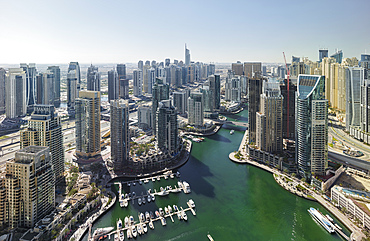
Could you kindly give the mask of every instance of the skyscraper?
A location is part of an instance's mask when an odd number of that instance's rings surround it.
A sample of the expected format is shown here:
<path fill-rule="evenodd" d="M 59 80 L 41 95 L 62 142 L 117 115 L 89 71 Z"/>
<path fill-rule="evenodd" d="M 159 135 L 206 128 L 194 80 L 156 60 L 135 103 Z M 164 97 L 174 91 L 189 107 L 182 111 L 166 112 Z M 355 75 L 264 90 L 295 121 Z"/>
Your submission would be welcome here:
<path fill-rule="evenodd" d="M 54 91 L 54 106 L 57 108 L 61 107 L 60 106 L 60 70 L 59 66 L 49 66 L 47 70 L 52 73 L 53 73 L 54 77 L 54 83 L 53 81 Z"/>
<path fill-rule="evenodd" d="M 173 92 L 173 106 L 177 108 L 177 112 L 180 114 L 184 114 L 186 111 L 186 103 L 187 99 L 185 98 L 186 94 L 185 92 Z"/>
<path fill-rule="evenodd" d="M 153 85 L 155 84 L 156 78 L 156 72 L 154 68 L 151 68 L 147 70 L 148 85 L 148 89 L 147 93 L 152 94 Z"/>
<path fill-rule="evenodd" d="M 370 79 L 370 54 L 361 54 L 361 60 L 359 64 L 359 65 L 365 69 L 365 77 L 366 79 Z"/>
<path fill-rule="evenodd" d="M 149 91 L 151 91 L 149 87 L 150 87 L 148 81 L 149 83 L 148 77 L 149 79 L 148 74 L 148 70 L 152 67 L 149 65 L 144 65 L 143 68 L 143 90 L 145 93 L 149 93 Z"/>
<path fill-rule="evenodd" d="M 138 124 L 139 128 L 146 129 L 150 128 L 154 128 L 156 126 L 152 123 L 153 119 L 153 116 L 152 118 L 153 111 L 151 106 L 144 105 L 140 105 L 138 108 Z"/>
<path fill-rule="evenodd" d="M 68 72 L 67 77 L 67 107 L 70 118 L 74 118 L 75 116 L 75 101 L 78 96 L 78 73 L 76 70 L 72 70 Z"/>
<path fill-rule="evenodd" d="M 138 62 L 138 69 L 143 70 L 143 61 L 141 60 L 139 61 Z"/>
<path fill-rule="evenodd" d="M 152 123 L 154 127 L 156 126 L 156 114 L 159 102 L 163 101 L 164 100 L 168 100 L 169 98 L 169 85 L 167 84 L 163 84 L 163 79 L 157 78 L 156 81 L 155 85 L 153 86 L 152 95 L 152 116 L 153 120 Z M 153 128 L 154 135 L 156 133 L 156 129 L 157 128 Z"/>
<path fill-rule="evenodd" d="M 241 80 L 240 76 L 239 76 L 228 79 L 227 77 L 225 85 L 225 100 L 233 102 L 241 102 Z"/>
<path fill-rule="evenodd" d="M 5 90 L 6 88 L 6 116 L 9 118 L 14 118 L 20 116 L 26 115 L 27 111 L 27 106 L 26 83 L 26 75 L 25 71 L 21 68 L 9 68 L 9 69 L 6 75 Z"/>
<path fill-rule="evenodd" d="M 278 82 L 264 81 L 263 86 L 262 94 L 260 96 L 260 111 L 256 113 L 256 143 L 257 147 L 264 151 L 271 153 L 279 153 L 283 151 L 282 120 L 283 106 L 283 97 L 280 93 L 280 87 Z"/>
<path fill-rule="evenodd" d="M 256 115 L 255 113 L 259 111 L 260 105 L 260 95 L 262 92 L 262 79 L 258 78 L 249 78 L 248 81 L 248 134 L 249 142 L 251 143 L 255 143 L 256 141 Z"/>
<path fill-rule="evenodd" d="M 168 58 L 166 58 L 165 61 L 165 67 L 169 67 L 170 63 L 170 59 Z"/>
<path fill-rule="evenodd" d="M 23 90 L 26 91 L 26 103 L 27 107 L 30 106 L 31 106 L 36 103 L 36 89 L 35 91 L 36 86 L 35 85 L 37 72 L 35 63 L 31 63 L 28 65 L 25 63 L 21 63 L 20 66 L 20 68 L 22 68 L 26 75 L 26 88 Z"/>
<path fill-rule="evenodd" d="M 238 63 L 232 63 L 232 70 L 235 75 L 241 75 L 239 76 L 243 75 L 243 63 L 242 63 L 239 61 L 236 62 Z"/>
<path fill-rule="evenodd" d="M 328 57 L 328 50 L 326 49 L 319 49 L 319 62 L 322 62 L 322 59 L 326 57 Z"/>
<path fill-rule="evenodd" d="M 364 78 L 365 74 L 364 68 L 360 67 L 349 67 L 346 71 L 346 128 L 349 132 L 351 126 L 360 126 L 361 120 L 361 86 L 364 82 Z"/>
<path fill-rule="evenodd" d="M 143 74 L 142 70 L 138 69 L 133 71 L 133 85 L 134 87 L 133 92 L 134 96 L 142 96 L 143 80 Z"/>
<path fill-rule="evenodd" d="M 335 53 L 330 56 L 331 57 L 335 59 L 337 63 L 341 64 L 342 62 L 343 57 L 343 53 L 342 50 L 338 50 L 338 48 Z"/>
<path fill-rule="evenodd" d="M 262 63 L 260 62 L 244 62 L 244 75 L 248 77 L 249 78 L 261 78 L 262 74 Z"/>
<path fill-rule="evenodd" d="M 78 93 L 80 90 L 81 82 L 81 78 L 80 67 L 78 62 L 70 62 L 69 64 L 67 77 L 70 72 L 75 71 L 75 76 L 77 81 L 76 84 L 76 93 L 77 93 L 75 98 L 77 98 Z M 74 109 L 72 112 L 72 116 L 74 119 Z"/>
<path fill-rule="evenodd" d="M 79 98 L 76 99 L 76 154 L 80 157 L 92 157 L 100 154 L 101 149 L 100 142 L 101 138 L 100 125 L 100 91 L 79 91 Z"/>
<path fill-rule="evenodd" d="M 6 73 L 5 69 L 1 68 L 0 69 L 0 114 L 5 113 L 5 79 Z"/>
<path fill-rule="evenodd" d="M 189 66 L 190 64 L 190 52 L 188 48 L 187 50 L 187 46 L 185 42 L 185 66 Z"/>
<path fill-rule="evenodd" d="M 127 100 L 111 100 L 110 103 L 111 117 L 110 121 L 111 125 L 111 158 L 115 171 L 119 171 L 128 165 L 129 153 L 129 108 Z"/>
<path fill-rule="evenodd" d="M 117 64 L 117 70 L 118 76 L 120 80 L 125 79 L 127 79 L 126 72 L 126 65 L 124 64 Z"/>
<path fill-rule="evenodd" d="M 327 167 L 328 153 L 328 101 L 325 97 L 325 77 L 317 75 L 299 75 L 297 86 L 296 109 L 296 160 L 300 176 L 306 178 L 306 180 L 311 180 L 312 175 L 324 175 Z"/>
<path fill-rule="evenodd" d="M 283 83 L 280 86 L 280 90 L 283 97 L 283 138 L 285 138 L 293 140 L 295 139 L 295 98 L 296 100 L 295 94 L 297 90 L 297 87 L 296 78 L 294 82 L 291 78 L 290 80 L 289 89 L 289 94 L 288 96 L 287 80 L 285 79 Z M 289 117 L 288 114 L 288 105 L 289 107 Z M 288 117 L 289 119 L 289 124 L 288 121 Z"/>
<path fill-rule="evenodd" d="M 34 111 L 31 116 L 31 118 L 28 122 L 28 126 L 20 132 L 20 145 L 22 149 L 28 146 L 48 146 L 50 149 L 55 177 L 58 182 L 62 180 L 64 176 L 64 158 L 63 139 L 61 122 L 60 118 L 55 111 L 53 105 L 34 105 Z"/>
<path fill-rule="evenodd" d="M 117 70 L 119 81 L 119 94 L 120 98 L 127 99 L 129 98 L 129 80 L 127 79 L 126 70 L 126 65 L 124 64 L 117 64 Z"/>
<path fill-rule="evenodd" d="M 36 92 L 36 100 L 35 104 L 55 105 L 54 104 L 55 99 L 54 94 L 54 74 L 50 72 L 46 72 L 48 73 L 39 73 L 36 77 L 36 82 L 35 86 Z"/>
<path fill-rule="evenodd" d="M 2 181 L 0 177 L 0 189 L 5 189 L 0 198 L 0 206 L 5 207 L 5 212 L 0 214 L 0 220 L 4 220 L 4 223 L 9 225 L 10 228 L 24 227 L 33 228 L 36 223 L 54 210 L 55 206 L 55 180 L 49 147 L 39 146 L 30 146 L 15 152 L 15 158 L 6 162 L 6 176 Z"/>
<path fill-rule="evenodd" d="M 94 66 L 93 67 L 92 63 L 90 67 L 88 67 L 87 74 L 87 90 L 92 91 L 100 91 L 101 89 L 100 74 L 98 71 L 98 67 Z"/>
<path fill-rule="evenodd" d="M 119 81 L 117 72 L 113 69 L 109 71 L 108 72 L 108 101 L 114 100 L 119 98 Z"/>
<path fill-rule="evenodd" d="M 204 115 L 203 98 L 203 94 L 199 92 L 191 92 L 189 97 L 188 100 L 187 107 L 188 105 L 188 124 L 198 126 L 203 126 L 204 122 Z"/>
<path fill-rule="evenodd" d="M 179 142 L 177 120 L 177 113 L 175 108 L 170 104 L 170 100 L 166 100 L 159 102 L 158 108 L 156 112 L 156 119 L 158 120 L 156 123 L 156 131 L 157 147 L 164 152 L 168 152 L 172 154 L 177 152 L 179 147 Z"/>

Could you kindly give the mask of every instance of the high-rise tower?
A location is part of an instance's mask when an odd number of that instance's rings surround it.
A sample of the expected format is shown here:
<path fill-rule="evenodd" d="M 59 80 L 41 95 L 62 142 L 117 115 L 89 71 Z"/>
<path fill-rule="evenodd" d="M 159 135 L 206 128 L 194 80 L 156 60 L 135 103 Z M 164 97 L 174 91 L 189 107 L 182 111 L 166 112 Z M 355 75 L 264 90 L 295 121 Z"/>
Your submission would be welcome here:
<path fill-rule="evenodd" d="M 27 105 L 26 82 L 26 75 L 25 71 L 21 68 L 9 68 L 9 69 L 6 75 L 5 89 L 6 91 L 6 116 L 9 118 L 13 118 L 27 114 Z"/>
<path fill-rule="evenodd" d="M 177 115 L 176 108 L 170 105 L 170 100 L 166 100 L 159 102 L 158 108 L 156 112 L 156 119 L 158 120 L 156 123 L 156 131 L 157 147 L 165 152 L 173 153 L 177 152 L 179 145 L 178 129 L 177 122 Z"/>
<path fill-rule="evenodd" d="M 101 149 L 100 142 L 101 138 L 100 125 L 100 92 L 96 91 L 79 91 L 79 98 L 76 99 L 76 155 L 83 157 L 92 157 L 100 154 Z"/>
<path fill-rule="evenodd" d="M 328 57 L 328 50 L 326 49 L 319 49 L 319 62 L 322 62 L 322 59 L 326 57 Z"/>
<path fill-rule="evenodd" d="M 57 108 L 61 107 L 60 106 L 60 70 L 59 66 L 49 66 L 47 70 L 52 73 L 54 74 L 54 80 L 53 84 L 54 88 L 54 106 Z"/>
<path fill-rule="evenodd" d="M 90 67 L 88 67 L 87 74 L 87 90 L 92 91 L 100 91 L 101 89 L 100 75 L 98 71 L 98 67 L 94 66 L 93 67 L 92 63 Z"/>
<path fill-rule="evenodd" d="M 327 167 L 328 153 L 328 101 L 325 97 L 325 77 L 317 75 L 299 75 L 297 83 L 296 112 L 296 159 L 299 174 L 307 180 L 311 179 L 313 175 L 324 175 Z"/>
<path fill-rule="evenodd" d="M 152 125 L 155 126 L 156 126 L 156 114 L 159 102 L 160 102 L 163 100 L 168 100 L 169 98 L 169 85 L 167 84 L 163 84 L 163 80 L 157 77 L 155 85 L 153 86 L 152 95 L 152 119 L 153 117 Z M 154 127 L 153 130 L 153 131 L 155 135 L 156 130 Z"/>
<path fill-rule="evenodd" d="M 128 165 L 129 153 L 129 111 L 128 100 L 120 100 L 114 100 L 110 101 L 111 119 L 110 118 L 111 128 L 111 158 L 115 171 L 121 171 L 124 167 Z"/>
<path fill-rule="evenodd" d="M 5 69 L 1 68 L 0 69 L 0 114 L 5 113 L 5 81 L 6 72 Z"/>
<path fill-rule="evenodd" d="M 67 107 L 70 118 L 74 118 L 75 116 L 75 101 L 78 96 L 78 73 L 76 70 L 72 70 L 68 72 L 67 77 Z"/>
<path fill-rule="evenodd" d="M 113 69 L 109 71 L 108 72 L 108 101 L 114 100 L 119 98 L 119 84 L 118 73 Z"/>
<path fill-rule="evenodd" d="M 20 66 L 20 68 L 22 68 L 26 75 L 26 90 L 25 88 L 26 96 L 26 103 L 27 107 L 30 106 L 31 106 L 36 103 L 36 89 L 35 91 L 36 86 L 35 86 L 37 71 L 35 63 L 31 63 L 28 65 L 25 63 L 21 63 Z"/>
<path fill-rule="evenodd" d="M 143 83 L 143 74 L 142 70 L 138 69 L 133 71 L 133 85 L 134 87 L 133 92 L 134 96 L 140 96 L 142 95 Z"/>
<path fill-rule="evenodd" d="M 185 66 L 189 66 L 190 64 L 190 51 L 191 50 L 187 49 L 187 45 L 185 43 Z"/>
<path fill-rule="evenodd" d="M 57 114 L 54 109 L 53 105 L 34 105 L 34 111 L 31 116 L 31 118 L 28 122 L 28 126 L 20 132 L 20 145 L 22 149 L 28 146 L 48 146 L 52 155 L 52 161 L 57 182 L 61 181 L 64 176 L 64 158 L 63 139 L 61 122 L 61 118 Z"/>

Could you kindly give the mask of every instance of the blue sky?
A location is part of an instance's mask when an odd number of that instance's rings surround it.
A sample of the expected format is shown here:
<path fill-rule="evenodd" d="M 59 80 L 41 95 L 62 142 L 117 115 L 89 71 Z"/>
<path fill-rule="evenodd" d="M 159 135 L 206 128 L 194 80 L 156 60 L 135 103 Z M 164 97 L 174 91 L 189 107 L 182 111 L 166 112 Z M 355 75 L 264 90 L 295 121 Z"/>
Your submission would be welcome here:
<path fill-rule="evenodd" d="M 206 62 L 260 61 L 265 62 L 283 62 L 282 52 L 285 51 L 289 62 L 291 55 L 305 56 L 317 61 L 319 48 L 328 48 L 330 55 L 337 48 L 342 49 L 345 57 L 359 57 L 366 50 L 370 54 L 370 0 L 298 1 L 277 1 L 273 0 L 245 1 L 192 1 L 167 1 L 109 0 L 105 1 L 87 0 L 68 0 L 58 1 L 48 0 L 20 1 L 0 0 L 1 7 L 0 22 L 0 63 L 34 62 L 39 63 L 66 63 L 72 61 L 78 61 L 82 63 L 131 63 L 143 59 L 162 61 L 167 57 L 180 60 L 184 58 L 184 42 L 189 46 L 192 60 Z"/>

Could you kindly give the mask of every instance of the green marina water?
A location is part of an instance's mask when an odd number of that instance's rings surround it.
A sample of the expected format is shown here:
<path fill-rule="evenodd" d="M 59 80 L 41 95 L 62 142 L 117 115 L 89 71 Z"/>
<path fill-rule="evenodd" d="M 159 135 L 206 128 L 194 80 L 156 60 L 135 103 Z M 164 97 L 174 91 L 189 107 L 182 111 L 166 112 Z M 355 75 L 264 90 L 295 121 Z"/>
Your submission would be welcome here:
<path fill-rule="evenodd" d="M 310 207 L 315 207 L 325 214 L 328 213 L 322 206 L 317 203 L 300 198 L 286 191 L 276 183 L 271 174 L 253 166 L 237 164 L 230 161 L 228 157 L 229 153 L 237 149 L 243 136 L 244 132 L 237 129 L 234 134 L 230 136 L 230 126 L 226 126 L 215 135 L 208 137 L 201 143 L 194 143 L 189 161 L 179 169 L 181 175 L 180 179 L 189 182 L 192 191 L 190 194 L 178 193 L 172 193 L 165 197 L 156 196 L 155 204 L 151 202 L 140 206 L 131 202 L 128 208 L 121 208 L 118 203 L 95 223 L 92 230 L 101 227 L 115 226 L 118 218 L 124 219 L 126 215 L 133 215 L 135 220 L 138 220 L 138 212 L 153 211 L 175 204 L 185 208 L 188 199 L 193 199 L 196 205 L 197 216 L 193 216 L 191 212 L 187 212 L 188 221 L 179 221 L 175 215 L 173 224 L 167 217 L 167 224 L 164 228 L 159 221 L 154 223 L 155 228 L 144 235 L 136 238 L 138 240 L 208 240 L 206 235 L 210 233 L 215 240 L 342 240 L 337 234 L 330 234 L 312 219 L 306 210 Z M 128 187 L 123 185 L 125 193 L 135 191 L 138 196 L 149 188 L 157 190 L 168 185 L 177 185 L 177 178 L 167 180 L 163 179 L 150 183 Z M 246 118 L 247 113 L 244 111 L 234 117 Z M 83 240 L 87 240 L 86 234 Z M 348 230 L 344 230 L 349 235 Z"/>

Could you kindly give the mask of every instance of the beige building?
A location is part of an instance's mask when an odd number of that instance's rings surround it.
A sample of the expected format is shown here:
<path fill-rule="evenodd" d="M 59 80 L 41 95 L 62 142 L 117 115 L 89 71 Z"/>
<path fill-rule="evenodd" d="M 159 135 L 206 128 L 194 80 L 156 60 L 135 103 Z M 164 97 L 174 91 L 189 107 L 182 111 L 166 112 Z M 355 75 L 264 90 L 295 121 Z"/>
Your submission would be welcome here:
<path fill-rule="evenodd" d="M 55 178 L 51 159 L 51 155 L 49 147 L 35 146 L 30 146 L 20 150 L 15 153 L 15 158 L 6 162 L 6 176 L 0 179 L 0 226 L 6 225 L 11 228 L 22 227 L 33 227 L 35 223 L 43 218 L 55 208 Z"/>
<path fill-rule="evenodd" d="M 52 155 L 52 163 L 53 163 L 56 180 L 57 182 L 62 180 L 64 176 L 64 156 L 63 141 L 61 121 L 60 117 L 55 112 L 53 105 L 34 105 L 34 111 L 31 116 L 31 118 L 28 122 L 28 127 L 20 132 L 20 147 L 21 149 L 31 145 L 36 146 L 48 146 Z"/>
<path fill-rule="evenodd" d="M 95 156 L 101 153 L 101 149 L 101 145 L 100 147 L 101 139 L 100 122 L 101 118 L 100 111 L 100 91 L 79 91 L 79 97 L 76 101 L 76 154 L 77 156 L 86 158 Z"/>

